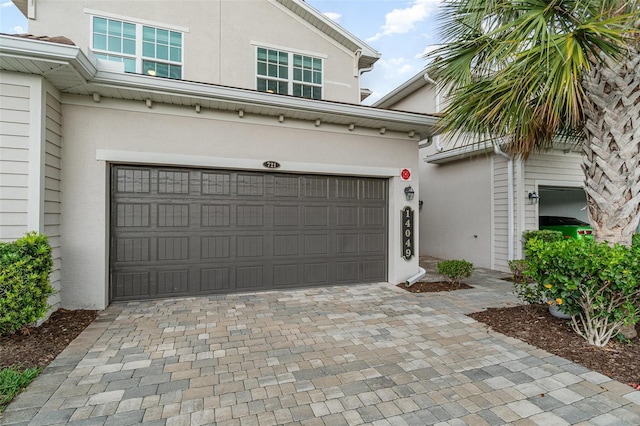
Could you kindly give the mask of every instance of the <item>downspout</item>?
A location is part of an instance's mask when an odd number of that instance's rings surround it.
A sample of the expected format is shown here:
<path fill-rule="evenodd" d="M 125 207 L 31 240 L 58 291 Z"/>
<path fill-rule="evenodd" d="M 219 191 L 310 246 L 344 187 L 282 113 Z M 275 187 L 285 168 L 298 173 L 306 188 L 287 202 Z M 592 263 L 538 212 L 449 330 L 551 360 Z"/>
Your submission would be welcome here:
<path fill-rule="evenodd" d="M 502 156 L 508 160 L 507 169 L 507 177 L 508 181 L 507 183 L 508 191 L 507 195 L 508 209 L 508 260 L 513 260 L 515 251 L 514 240 L 514 187 L 513 183 L 514 179 L 513 176 L 514 172 L 513 161 L 512 157 L 502 151 L 498 143 L 494 143 L 494 152 L 497 154 Z"/>
<path fill-rule="evenodd" d="M 413 284 L 422 278 L 426 275 L 426 270 L 421 267 L 419 267 L 419 269 L 418 273 L 407 279 L 404 286 L 409 287 L 413 285 Z"/>

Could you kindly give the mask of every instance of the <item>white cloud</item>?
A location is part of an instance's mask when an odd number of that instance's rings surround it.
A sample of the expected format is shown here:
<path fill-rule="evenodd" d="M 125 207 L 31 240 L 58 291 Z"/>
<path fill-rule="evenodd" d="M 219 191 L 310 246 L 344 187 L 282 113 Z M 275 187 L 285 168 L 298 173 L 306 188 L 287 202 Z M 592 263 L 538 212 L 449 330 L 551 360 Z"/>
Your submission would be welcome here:
<path fill-rule="evenodd" d="M 373 36 L 367 39 L 367 41 L 374 41 L 384 36 L 395 34 L 404 34 L 411 31 L 415 28 L 415 24 L 426 19 L 437 9 L 442 0 L 415 0 L 410 7 L 402 9 L 394 9 L 385 15 L 385 24 L 381 27 L 381 31 L 377 33 Z"/>
<path fill-rule="evenodd" d="M 436 44 L 434 45 L 430 45 L 425 48 L 421 53 L 416 54 L 414 58 L 417 59 L 423 59 L 424 56 L 432 52 L 441 47 L 441 45 Z"/>
<path fill-rule="evenodd" d="M 16 34 L 22 34 L 26 32 L 24 28 L 21 26 L 17 26 L 13 27 L 13 33 Z"/>
<path fill-rule="evenodd" d="M 325 16 L 332 20 L 336 22 L 339 22 L 342 15 L 338 13 L 334 12 L 325 12 L 324 15 Z"/>
<path fill-rule="evenodd" d="M 5 2 L 1 4 L 0 5 L 1 8 L 4 8 L 13 6 L 13 3 L 10 1 L 6 1 L 8 2 Z"/>

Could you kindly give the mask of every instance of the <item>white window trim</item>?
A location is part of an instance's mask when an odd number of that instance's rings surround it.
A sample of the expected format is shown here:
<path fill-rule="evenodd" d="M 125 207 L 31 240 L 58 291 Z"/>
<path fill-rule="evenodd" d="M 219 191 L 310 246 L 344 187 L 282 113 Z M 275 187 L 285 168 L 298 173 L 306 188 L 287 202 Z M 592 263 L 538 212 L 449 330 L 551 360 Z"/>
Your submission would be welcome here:
<path fill-rule="evenodd" d="M 176 32 L 180 32 L 180 30 L 174 29 L 170 26 L 158 26 L 148 21 L 143 20 L 141 21 L 134 20 L 114 14 L 97 12 L 94 14 L 90 15 L 90 49 L 92 53 L 105 55 L 118 56 L 135 60 L 136 74 L 143 74 L 143 60 L 159 63 L 166 63 L 170 65 L 176 65 L 181 67 L 181 79 L 183 79 L 185 71 L 184 58 L 184 33 L 182 33 L 181 58 L 180 62 L 168 60 L 161 60 L 154 58 L 143 56 L 143 27 L 146 26 Z M 136 29 L 135 49 L 136 53 L 135 55 L 113 52 L 106 50 L 95 49 L 93 45 L 94 25 L 94 17 L 115 20 L 135 25 Z M 84 9 L 86 13 L 90 9 Z"/>
<path fill-rule="evenodd" d="M 267 48 L 273 50 L 277 50 L 286 52 L 291 53 L 299 54 L 307 56 L 311 56 L 323 59 L 327 59 L 328 55 L 320 53 L 298 49 L 292 49 L 292 48 L 268 43 L 264 43 L 252 40 L 249 44 L 256 47 L 260 47 Z"/>
<path fill-rule="evenodd" d="M 96 10 L 97 9 L 84 8 L 84 13 L 90 15 L 103 17 L 133 23 L 156 27 L 158 28 L 176 31 L 185 33 L 189 33 L 190 31 L 188 27 L 184 27 L 142 19 L 135 18 L 131 18 L 131 17 L 113 13 Z"/>
<path fill-rule="evenodd" d="M 320 88 L 320 100 L 324 99 L 325 65 L 325 60 L 328 55 L 318 55 L 316 56 L 312 53 L 305 53 L 301 51 L 284 48 L 266 44 L 255 44 L 251 41 L 251 45 L 254 45 L 255 83 L 255 90 L 258 90 L 257 85 L 257 81 L 260 77 L 265 80 L 269 80 L 282 82 L 286 82 L 287 84 L 288 95 L 299 97 L 305 99 L 315 99 L 313 98 L 307 98 L 300 96 L 293 95 L 293 85 L 296 84 Z M 288 72 L 289 78 L 285 79 L 277 77 L 266 76 L 258 74 L 257 66 L 258 62 L 258 48 L 264 48 L 270 50 L 276 50 L 285 53 L 289 56 L 288 61 Z M 299 55 L 317 58 L 322 60 L 322 83 L 318 84 L 309 82 L 294 80 L 293 74 L 294 66 L 293 56 L 295 55 Z"/>

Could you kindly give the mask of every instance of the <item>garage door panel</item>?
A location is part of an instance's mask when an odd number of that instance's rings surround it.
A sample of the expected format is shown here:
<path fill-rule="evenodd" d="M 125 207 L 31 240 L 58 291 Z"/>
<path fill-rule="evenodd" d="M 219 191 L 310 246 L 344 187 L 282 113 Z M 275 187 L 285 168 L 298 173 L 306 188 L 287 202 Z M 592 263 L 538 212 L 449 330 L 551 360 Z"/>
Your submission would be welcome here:
<path fill-rule="evenodd" d="M 152 167 L 113 166 L 111 212 L 111 300 L 126 300 L 194 294 L 207 294 L 358 282 L 386 280 L 387 221 L 386 180 L 366 178 L 315 176 Z M 366 270 L 368 264 L 375 265 L 374 270 Z"/>

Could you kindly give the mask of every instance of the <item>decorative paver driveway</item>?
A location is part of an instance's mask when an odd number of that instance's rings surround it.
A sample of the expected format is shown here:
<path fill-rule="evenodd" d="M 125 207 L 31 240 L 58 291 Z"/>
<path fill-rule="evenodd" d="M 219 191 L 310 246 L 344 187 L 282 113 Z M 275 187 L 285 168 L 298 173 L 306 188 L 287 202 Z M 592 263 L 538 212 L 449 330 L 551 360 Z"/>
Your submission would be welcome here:
<path fill-rule="evenodd" d="M 263 425 L 292 423 L 315 425 L 420 425 L 441 423 L 455 425 L 544 424 L 640 425 L 640 392 L 566 360 L 494 332 L 464 315 L 491 306 L 514 304 L 509 285 L 479 272 L 474 273 L 475 289 L 441 293 L 412 294 L 385 283 L 210 297 L 149 301 L 112 305 L 35 380 L 9 407 L 0 423 L 125 425 L 145 422 L 170 425 L 206 424 Z"/>

